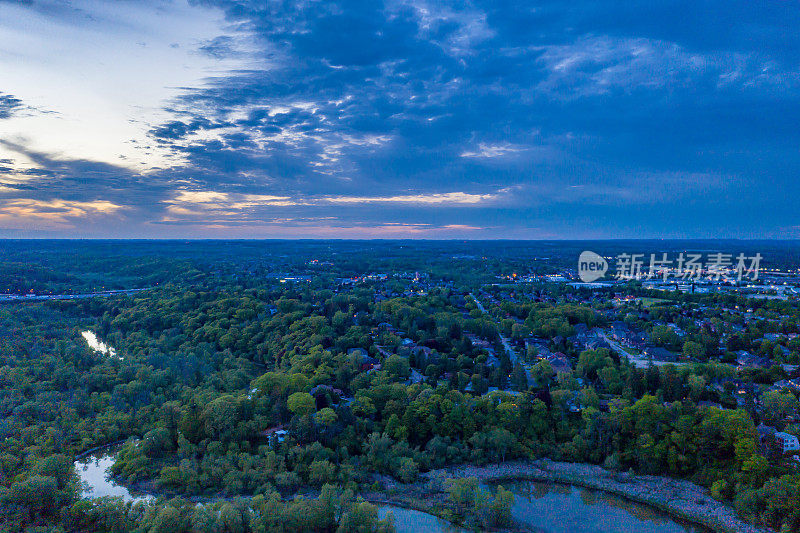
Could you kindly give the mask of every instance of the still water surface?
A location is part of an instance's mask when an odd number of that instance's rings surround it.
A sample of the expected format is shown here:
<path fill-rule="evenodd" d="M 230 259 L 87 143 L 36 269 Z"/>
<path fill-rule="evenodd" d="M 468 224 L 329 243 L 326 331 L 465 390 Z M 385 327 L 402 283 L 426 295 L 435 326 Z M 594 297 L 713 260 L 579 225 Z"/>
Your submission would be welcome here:
<path fill-rule="evenodd" d="M 532 531 L 547 533 L 707 533 L 707 529 L 677 520 L 658 510 L 645 505 L 635 503 L 607 493 L 566 485 L 538 482 L 518 481 L 503 484 L 515 497 L 512 508 L 512 517 Z M 126 488 L 110 478 L 110 470 L 118 446 L 88 456 L 75 462 L 76 471 L 86 486 L 81 497 L 90 498 L 106 496 L 120 497 L 125 501 L 144 501 L 153 498 L 147 495 L 133 494 Z M 465 531 L 435 516 L 419 511 L 388 505 L 378 506 L 379 517 L 383 518 L 390 510 L 394 516 L 397 533 L 455 533 Z"/>
<path fill-rule="evenodd" d="M 389 505 L 382 505 L 378 507 L 378 514 L 381 519 L 385 518 L 389 511 L 393 513 L 396 533 L 420 533 L 424 532 L 439 533 L 456 533 L 466 531 L 455 526 L 446 521 L 434 516 L 420 511 Z"/>
<path fill-rule="evenodd" d="M 549 483 L 518 481 L 503 485 L 514 493 L 515 499 L 512 508 L 512 515 L 515 520 L 535 530 L 546 533 L 710 533 L 707 529 L 678 520 L 652 507 L 632 502 L 608 493 L 567 485 Z"/>
<path fill-rule="evenodd" d="M 567 485 L 548 483 L 517 481 L 503 484 L 514 494 L 512 513 L 514 520 L 529 530 L 542 533 L 709 533 L 707 529 L 674 518 L 652 507 L 632 502 L 608 493 Z M 390 509 L 394 514 L 397 533 L 449 533 L 464 531 L 436 517 L 422 512 L 391 506 L 379 507 L 379 516 L 384 517 Z"/>
<path fill-rule="evenodd" d="M 87 498 L 95 498 L 107 496 L 120 497 L 126 502 L 130 501 L 134 502 L 152 499 L 149 495 L 134 495 L 125 487 L 120 485 L 110 478 L 110 469 L 114 462 L 114 458 L 117 450 L 113 449 L 90 455 L 75 462 L 75 469 L 81 481 L 85 483 L 80 497 Z"/>

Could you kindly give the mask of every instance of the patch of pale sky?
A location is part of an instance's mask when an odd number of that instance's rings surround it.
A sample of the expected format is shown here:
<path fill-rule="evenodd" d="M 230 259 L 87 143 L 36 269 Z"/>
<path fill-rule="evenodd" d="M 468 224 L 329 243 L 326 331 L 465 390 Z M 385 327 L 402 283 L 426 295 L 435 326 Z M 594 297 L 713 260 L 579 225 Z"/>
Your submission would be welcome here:
<path fill-rule="evenodd" d="M 243 59 L 216 59 L 197 52 L 202 43 L 225 32 L 221 13 L 188 5 L 185 0 L 180 0 L 157 9 L 146 3 L 72 2 L 91 16 L 68 21 L 8 3 L 0 3 L 0 69 L 3 73 L 3 91 L 40 110 L 21 114 L 0 122 L 0 138 L 17 141 L 33 151 L 51 154 L 58 157 L 106 162 L 142 171 L 178 163 L 171 152 L 154 144 L 147 136 L 149 128 L 170 118 L 165 106 L 182 92 L 183 87 L 201 87 L 207 78 L 244 66 Z M 12 158 L 23 168 L 35 165 L 0 146 L 0 158 Z"/>

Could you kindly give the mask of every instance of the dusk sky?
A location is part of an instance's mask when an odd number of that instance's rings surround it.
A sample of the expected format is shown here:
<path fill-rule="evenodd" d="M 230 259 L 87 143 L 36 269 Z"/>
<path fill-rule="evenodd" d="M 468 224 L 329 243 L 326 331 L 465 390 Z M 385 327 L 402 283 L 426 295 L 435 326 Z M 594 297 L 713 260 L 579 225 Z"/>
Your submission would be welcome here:
<path fill-rule="evenodd" d="M 618 2 L 605 1 L 509 2 L 182 0 L 0 0 L 0 237 L 302 238 L 799 238 L 800 227 L 800 4 L 794 1 Z"/>

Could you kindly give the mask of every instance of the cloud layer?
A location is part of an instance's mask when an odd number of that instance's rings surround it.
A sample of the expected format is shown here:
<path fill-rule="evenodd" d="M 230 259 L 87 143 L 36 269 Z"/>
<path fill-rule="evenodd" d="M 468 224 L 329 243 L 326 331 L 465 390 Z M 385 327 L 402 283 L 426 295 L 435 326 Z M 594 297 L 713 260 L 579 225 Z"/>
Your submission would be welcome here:
<path fill-rule="evenodd" d="M 135 109 L 129 115 L 142 135 L 108 158 L 42 150 L 25 130 L 0 144 L 0 228 L 26 231 L 39 229 L 98 236 L 253 236 L 521 238 L 638 237 L 798 237 L 794 197 L 798 194 L 800 87 L 800 7 L 791 3 L 757 5 L 750 2 L 653 2 L 633 10 L 626 2 L 500 2 L 196 0 L 188 4 L 156 0 L 141 3 L 168 19 L 133 30 L 119 28 L 97 1 L 75 1 L 72 10 L 35 0 L 23 8 L 64 25 L 85 25 L 84 17 L 93 17 L 93 30 L 124 37 L 130 50 L 156 48 L 171 17 L 217 20 L 178 46 L 206 66 L 202 81 L 171 89 L 145 121 Z M 46 101 L 27 102 L 25 93 L 0 92 L 0 120 L 11 124 L 22 110 L 48 109 Z M 0 52 L 9 47 L 0 31 Z M 39 34 L 43 46 L 58 45 Z"/>

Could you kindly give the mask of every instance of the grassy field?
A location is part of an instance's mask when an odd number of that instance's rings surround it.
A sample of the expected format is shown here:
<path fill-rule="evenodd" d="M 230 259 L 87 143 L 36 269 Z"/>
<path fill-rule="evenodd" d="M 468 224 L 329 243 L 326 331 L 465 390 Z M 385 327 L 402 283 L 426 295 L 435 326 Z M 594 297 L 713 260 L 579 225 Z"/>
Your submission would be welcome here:
<path fill-rule="evenodd" d="M 659 298 L 641 297 L 636 300 L 641 302 L 643 307 L 647 308 L 658 305 L 671 303 L 670 300 L 661 299 Z"/>

